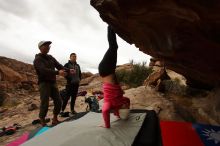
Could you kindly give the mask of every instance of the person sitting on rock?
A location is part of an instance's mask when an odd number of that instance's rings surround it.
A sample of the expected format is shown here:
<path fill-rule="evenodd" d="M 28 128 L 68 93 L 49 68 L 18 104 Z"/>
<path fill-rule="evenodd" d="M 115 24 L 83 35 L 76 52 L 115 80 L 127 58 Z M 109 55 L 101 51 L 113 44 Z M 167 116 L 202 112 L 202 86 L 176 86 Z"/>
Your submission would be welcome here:
<path fill-rule="evenodd" d="M 130 106 L 130 100 L 126 97 L 123 96 L 124 93 L 119 84 L 117 80 L 115 72 L 117 61 L 117 51 L 118 47 L 116 39 L 116 35 L 111 26 L 108 26 L 108 35 L 109 49 L 108 49 L 99 65 L 99 73 L 102 78 L 103 84 L 104 99 L 104 103 L 102 109 L 102 113 L 104 121 L 104 125 L 100 125 L 106 128 L 110 128 L 110 110 L 114 110 L 114 115 L 120 118 L 119 113 L 119 109 L 124 108 L 129 108 Z"/>

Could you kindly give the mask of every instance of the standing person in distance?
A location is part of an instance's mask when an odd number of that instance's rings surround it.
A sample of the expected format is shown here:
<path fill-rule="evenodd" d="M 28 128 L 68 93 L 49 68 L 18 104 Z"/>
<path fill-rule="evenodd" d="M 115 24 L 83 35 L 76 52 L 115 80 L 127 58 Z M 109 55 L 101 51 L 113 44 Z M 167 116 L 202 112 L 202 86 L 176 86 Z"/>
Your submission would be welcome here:
<path fill-rule="evenodd" d="M 71 96 L 70 108 L 71 112 L 71 114 L 76 114 L 76 111 L 74 110 L 76 98 L 77 96 L 79 85 L 81 78 L 81 72 L 80 65 L 76 62 L 77 58 L 77 57 L 76 53 L 71 53 L 70 56 L 70 60 L 63 66 L 69 69 L 74 70 L 74 74 L 68 74 L 66 77 L 67 82 L 66 86 L 67 98 L 64 98 L 63 101 L 61 112 L 61 117 L 64 113 L 64 111 L 68 102 Z"/>

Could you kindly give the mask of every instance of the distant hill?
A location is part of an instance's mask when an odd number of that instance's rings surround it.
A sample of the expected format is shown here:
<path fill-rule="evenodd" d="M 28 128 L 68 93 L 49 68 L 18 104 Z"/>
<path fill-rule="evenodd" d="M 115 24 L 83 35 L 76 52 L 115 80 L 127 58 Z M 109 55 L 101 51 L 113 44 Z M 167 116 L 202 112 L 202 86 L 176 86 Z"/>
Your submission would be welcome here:
<path fill-rule="evenodd" d="M 37 83 L 37 79 L 35 71 L 33 65 L 21 62 L 14 59 L 12 59 L 0 56 L 0 88 L 4 90 L 6 90 L 16 88 L 27 88 L 27 84 L 30 84 L 28 85 L 32 86 Z"/>

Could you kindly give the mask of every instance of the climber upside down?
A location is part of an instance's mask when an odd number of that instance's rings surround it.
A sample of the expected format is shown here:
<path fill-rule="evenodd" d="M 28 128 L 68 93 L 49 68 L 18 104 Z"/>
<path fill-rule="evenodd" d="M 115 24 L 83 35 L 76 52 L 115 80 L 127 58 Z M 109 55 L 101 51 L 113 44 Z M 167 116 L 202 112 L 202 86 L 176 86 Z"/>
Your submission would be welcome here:
<path fill-rule="evenodd" d="M 117 61 L 117 51 L 118 47 L 116 39 L 116 35 L 114 31 L 111 26 L 108 26 L 108 34 L 107 34 L 109 45 L 109 49 L 108 49 L 99 65 L 99 73 L 102 78 L 103 84 L 104 99 L 104 103 L 102 109 L 102 113 L 104 121 L 104 125 L 100 125 L 106 128 L 110 128 L 110 111 L 113 110 L 116 117 L 120 118 L 119 111 L 119 109 L 129 108 L 130 106 L 130 102 L 129 98 L 123 96 L 124 93 L 119 84 L 117 80 L 117 78 L 115 72 Z"/>

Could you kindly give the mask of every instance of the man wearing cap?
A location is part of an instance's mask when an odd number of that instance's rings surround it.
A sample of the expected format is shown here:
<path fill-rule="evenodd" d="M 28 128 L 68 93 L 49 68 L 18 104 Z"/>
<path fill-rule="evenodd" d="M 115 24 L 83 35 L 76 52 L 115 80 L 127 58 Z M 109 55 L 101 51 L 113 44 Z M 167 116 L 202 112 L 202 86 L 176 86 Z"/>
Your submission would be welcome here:
<path fill-rule="evenodd" d="M 38 45 L 40 52 L 39 54 L 36 54 L 34 61 L 34 65 L 36 72 L 38 76 L 38 80 L 40 95 L 40 101 L 41 99 L 39 116 L 40 120 L 42 126 L 46 126 L 45 118 L 47 114 L 48 110 L 49 102 L 49 97 L 53 98 L 54 106 L 52 124 L 53 125 L 55 125 L 59 123 L 57 117 L 60 112 L 62 103 L 57 86 L 56 81 L 56 75 L 66 76 L 70 71 L 68 68 L 66 68 L 59 63 L 55 58 L 50 55 L 48 55 L 50 48 L 51 41 L 40 41 Z M 55 69 L 56 67 L 57 71 Z"/>

